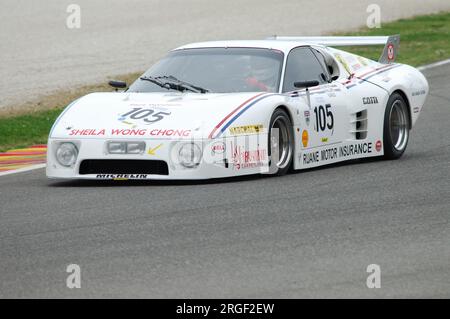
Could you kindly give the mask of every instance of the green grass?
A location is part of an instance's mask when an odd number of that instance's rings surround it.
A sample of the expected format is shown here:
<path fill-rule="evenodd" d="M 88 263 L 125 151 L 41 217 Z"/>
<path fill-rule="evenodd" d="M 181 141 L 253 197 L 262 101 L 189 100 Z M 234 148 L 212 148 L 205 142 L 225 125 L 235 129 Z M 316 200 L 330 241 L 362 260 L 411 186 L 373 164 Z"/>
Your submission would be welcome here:
<path fill-rule="evenodd" d="M 48 134 L 52 125 L 60 113 L 62 109 L 54 109 L 52 110 L 41 111 L 29 114 L 12 117 L 0 118 L 0 152 L 13 148 L 30 146 L 34 144 L 39 144 L 46 143 Z"/>
<path fill-rule="evenodd" d="M 421 16 L 409 19 L 403 19 L 381 25 L 382 27 L 378 29 L 370 29 L 366 28 L 358 31 L 341 34 L 341 35 L 362 36 L 392 35 L 400 33 L 400 48 L 395 62 L 418 66 L 450 58 L 450 12 L 443 13 Z M 342 48 L 345 50 L 377 61 L 382 52 L 383 47 L 362 47 Z"/>
<path fill-rule="evenodd" d="M 417 66 L 445 59 L 450 58 L 450 12 L 431 15 L 420 16 L 409 19 L 402 19 L 394 22 L 384 23 L 380 29 L 362 29 L 355 32 L 345 33 L 339 35 L 358 35 L 365 36 L 401 34 L 400 48 L 396 62 Z M 30 106 L 33 110 L 43 107 L 48 110 L 38 111 L 23 115 L 7 115 L 0 116 L 0 152 L 12 148 L 29 146 L 33 144 L 46 143 L 47 137 L 53 123 L 61 111 L 63 106 L 77 97 L 94 91 L 109 90 L 104 84 L 94 84 L 73 91 L 63 91 L 43 98 L 38 104 Z M 343 49 L 375 60 L 381 55 L 382 47 L 348 47 Z M 129 83 L 139 75 L 135 73 L 122 76 L 117 78 L 125 80 Z"/>

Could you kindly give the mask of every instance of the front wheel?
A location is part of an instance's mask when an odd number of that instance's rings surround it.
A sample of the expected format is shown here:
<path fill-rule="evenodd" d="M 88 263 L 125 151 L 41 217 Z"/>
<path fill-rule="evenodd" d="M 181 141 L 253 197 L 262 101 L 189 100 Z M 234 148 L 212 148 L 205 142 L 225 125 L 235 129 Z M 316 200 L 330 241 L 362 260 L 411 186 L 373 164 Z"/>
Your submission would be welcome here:
<path fill-rule="evenodd" d="M 293 151 L 294 146 L 293 143 L 293 128 L 288 114 L 283 109 L 277 109 L 272 115 L 269 128 L 269 150 L 271 171 L 274 168 L 274 175 L 283 175 L 287 173 L 292 165 Z"/>
<path fill-rule="evenodd" d="M 403 97 L 399 93 L 394 93 L 389 98 L 385 112 L 384 121 L 384 131 L 383 135 L 384 147 L 384 156 L 388 159 L 397 159 L 401 157 L 407 146 L 409 138 L 409 128 L 410 130 L 408 107 Z"/>

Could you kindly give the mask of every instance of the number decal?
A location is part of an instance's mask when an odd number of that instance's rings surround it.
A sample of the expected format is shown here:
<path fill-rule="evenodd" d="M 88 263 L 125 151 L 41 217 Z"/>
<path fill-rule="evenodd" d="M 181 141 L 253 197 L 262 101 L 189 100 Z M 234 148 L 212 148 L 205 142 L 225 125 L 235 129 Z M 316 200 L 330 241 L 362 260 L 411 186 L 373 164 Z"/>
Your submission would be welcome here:
<path fill-rule="evenodd" d="M 321 105 L 318 105 L 320 106 L 314 108 L 314 112 L 316 121 L 315 129 L 317 132 L 324 131 L 325 131 L 327 127 L 329 130 L 332 130 L 334 126 L 334 118 L 333 113 L 331 110 L 331 105 L 326 103 L 325 107 Z"/>
<path fill-rule="evenodd" d="M 133 108 L 132 110 L 120 116 L 120 120 L 124 120 L 128 117 L 133 120 L 143 120 L 145 123 L 150 124 L 157 122 L 161 120 L 166 116 L 170 115 L 172 113 L 168 112 L 165 112 L 161 111 L 155 112 L 155 110 L 153 109 Z"/>
<path fill-rule="evenodd" d="M 152 115 L 152 117 L 155 119 L 151 120 L 150 120 L 146 118 L 143 120 L 148 123 L 153 123 L 161 120 L 165 117 L 163 116 L 167 116 L 171 114 L 170 112 L 161 112 L 161 111 Z"/>
<path fill-rule="evenodd" d="M 326 104 L 326 109 L 327 119 L 329 116 L 330 120 L 329 123 L 327 120 L 327 125 L 328 129 L 332 130 L 334 126 L 334 119 L 332 111 L 330 110 L 331 106 L 330 104 Z"/>
<path fill-rule="evenodd" d="M 154 113 L 154 110 L 150 109 L 142 109 L 140 110 L 139 110 L 130 115 L 130 118 L 133 119 L 142 119 Z"/>
<path fill-rule="evenodd" d="M 124 117 L 124 118 L 130 115 L 131 114 L 132 114 L 138 110 L 140 110 L 140 108 L 133 108 L 131 111 L 120 116 L 123 117 Z"/>

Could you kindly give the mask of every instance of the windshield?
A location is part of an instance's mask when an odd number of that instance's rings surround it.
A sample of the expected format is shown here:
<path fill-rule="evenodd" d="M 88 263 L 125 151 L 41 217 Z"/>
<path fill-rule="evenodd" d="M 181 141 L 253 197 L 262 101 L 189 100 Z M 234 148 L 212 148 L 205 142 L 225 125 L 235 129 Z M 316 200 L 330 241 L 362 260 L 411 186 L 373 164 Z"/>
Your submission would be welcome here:
<path fill-rule="evenodd" d="M 199 93 L 211 92 L 216 93 L 249 92 L 278 92 L 283 60 L 283 53 L 276 50 L 256 48 L 194 48 L 174 51 L 153 66 L 131 85 L 128 92 L 163 92 L 172 91 L 181 88 L 165 83 L 169 79 L 176 79 L 178 84 L 182 82 L 201 89 Z M 158 84 L 154 79 L 160 80 Z"/>

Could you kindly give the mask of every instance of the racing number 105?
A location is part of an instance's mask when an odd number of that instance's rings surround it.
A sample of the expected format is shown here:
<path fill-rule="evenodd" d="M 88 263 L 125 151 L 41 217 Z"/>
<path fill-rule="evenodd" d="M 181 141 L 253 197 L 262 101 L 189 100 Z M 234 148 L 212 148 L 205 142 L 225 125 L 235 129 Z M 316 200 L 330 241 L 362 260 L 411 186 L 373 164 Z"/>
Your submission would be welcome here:
<path fill-rule="evenodd" d="M 160 111 L 155 113 L 155 110 L 152 109 L 134 108 L 131 111 L 126 113 L 121 116 L 124 117 L 124 118 L 128 116 L 132 119 L 138 120 L 141 119 L 144 121 L 148 123 L 153 123 L 161 120 L 166 116 L 172 114 L 169 112 L 164 112 Z"/>
<path fill-rule="evenodd" d="M 331 130 L 334 126 L 334 119 L 332 111 L 330 110 L 331 106 L 330 104 L 325 104 L 325 107 L 321 105 L 319 106 L 314 108 L 314 112 L 316 120 L 316 132 L 323 131 L 327 128 Z"/>

